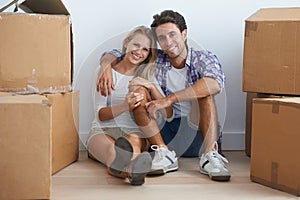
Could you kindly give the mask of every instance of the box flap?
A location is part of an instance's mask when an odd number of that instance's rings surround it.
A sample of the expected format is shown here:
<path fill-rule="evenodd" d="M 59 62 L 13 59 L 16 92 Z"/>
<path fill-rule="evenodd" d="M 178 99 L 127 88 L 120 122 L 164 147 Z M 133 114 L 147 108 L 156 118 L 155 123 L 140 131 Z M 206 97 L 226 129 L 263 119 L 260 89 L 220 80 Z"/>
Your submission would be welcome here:
<path fill-rule="evenodd" d="M 258 10 L 258 11 L 248 18 L 247 17 L 246 21 L 296 21 L 300 20 L 300 8 L 265 8 Z"/>
<path fill-rule="evenodd" d="M 18 0 L 13 0 L 13 1 L 1 8 L 0 9 L 0 13 L 4 11 L 13 5 L 17 5 Z M 15 8 L 15 12 L 16 10 L 18 8 Z"/>
<path fill-rule="evenodd" d="M 32 13 L 49 14 L 60 14 L 69 15 L 69 13 L 67 9 L 65 7 L 61 0 L 27 0 L 20 4 L 19 3 L 19 8 L 28 13 Z"/>

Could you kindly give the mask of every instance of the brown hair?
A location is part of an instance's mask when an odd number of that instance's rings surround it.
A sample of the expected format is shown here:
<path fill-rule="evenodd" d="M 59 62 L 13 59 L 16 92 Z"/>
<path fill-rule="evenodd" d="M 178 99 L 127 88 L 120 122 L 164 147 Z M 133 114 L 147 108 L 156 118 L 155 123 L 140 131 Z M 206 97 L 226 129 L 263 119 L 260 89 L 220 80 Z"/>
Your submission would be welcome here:
<path fill-rule="evenodd" d="M 159 14 L 154 15 L 153 17 L 153 21 L 151 25 L 152 30 L 154 34 L 155 39 L 157 40 L 157 35 L 156 37 L 155 29 L 160 25 L 168 23 L 172 23 L 176 25 L 180 31 L 181 32 L 186 29 L 187 29 L 187 26 L 184 17 L 180 14 L 179 13 L 172 10 L 166 10 L 164 11 L 163 11 Z M 186 47 L 188 47 L 187 42 L 186 40 L 185 43 Z"/>

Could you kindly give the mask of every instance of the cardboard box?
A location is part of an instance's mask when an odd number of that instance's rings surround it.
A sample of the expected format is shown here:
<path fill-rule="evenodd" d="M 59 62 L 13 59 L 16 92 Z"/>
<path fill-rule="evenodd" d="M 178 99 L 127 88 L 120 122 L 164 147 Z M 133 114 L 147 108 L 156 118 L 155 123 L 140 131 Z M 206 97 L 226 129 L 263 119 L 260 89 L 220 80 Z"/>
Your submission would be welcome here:
<path fill-rule="evenodd" d="M 257 93 L 247 93 L 246 102 L 246 111 L 245 134 L 245 152 L 247 156 L 251 156 L 251 134 L 252 116 L 252 99 L 256 97 L 257 97 Z"/>
<path fill-rule="evenodd" d="M 292 95 L 300 95 L 300 37 L 298 37 L 300 34 L 300 8 L 264 8 L 266 9 L 261 9 L 247 19 L 245 25 L 244 51 L 243 70 L 243 91 L 246 92 Z"/>
<path fill-rule="evenodd" d="M 79 146 L 78 121 L 79 91 L 73 91 L 68 93 L 62 94 L 32 95 L 13 95 L 9 93 L 0 93 L 0 141 L 3 151 L 0 152 L 0 177 L 2 177 L 0 183 L 0 199 L 45 199 L 50 198 L 51 192 L 51 175 L 78 160 Z M 51 148 L 44 144 L 49 141 Z M 43 116 L 49 114 L 49 120 Z"/>
<path fill-rule="evenodd" d="M 0 92 L 0 97 L 7 96 L 12 96 L 12 94 L 10 93 L 4 92 Z"/>
<path fill-rule="evenodd" d="M 52 105 L 52 175 L 72 163 L 78 160 L 79 152 L 79 138 L 78 131 L 79 97 L 79 93 L 77 90 L 72 92 L 63 94 L 49 94 L 45 95 L 49 101 Z"/>
<path fill-rule="evenodd" d="M 72 47 L 72 34 L 70 17 L 68 12 L 60 0 L 27 0 L 18 6 L 29 13 L 0 13 L 0 91 L 10 91 L 24 93 L 67 92 L 71 90 L 73 68 Z"/>
<path fill-rule="evenodd" d="M 251 161 L 251 170 L 250 175 L 252 181 L 280 190 L 300 196 L 300 158 L 298 154 L 300 151 L 299 140 L 300 142 L 300 136 L 299 132 L 300 128 L 299 118 L 300 114 L 300 98 L 281 98 L 253 99 L 252 126 L 252 138 Z"/>
<path fill-rule="evenodd" d="M 46 97 L 37 95 L 31 95 L 29 96 L 4 96 L 0 97 L 0 142 L 1 146 L 0 157 L 0 199 L 46 199 L 50 198 L 51 190 L 51 163 L 52 147 L 51 143 L 52 119 L 52 105 Z"/>
<path fill-rule="evenodd" d="M 245 132 L 245 151 L 246 155 L 250 157 L 251 155 L 251 135 L 252 129 L 251 131 L 252 125 L 252 100 L 255 98 L 281 98 L 284 96 L 272 95 L 257 93 L 252 93 L 248 92 L 247 94 L 246 103 L 246 113 Z"/>

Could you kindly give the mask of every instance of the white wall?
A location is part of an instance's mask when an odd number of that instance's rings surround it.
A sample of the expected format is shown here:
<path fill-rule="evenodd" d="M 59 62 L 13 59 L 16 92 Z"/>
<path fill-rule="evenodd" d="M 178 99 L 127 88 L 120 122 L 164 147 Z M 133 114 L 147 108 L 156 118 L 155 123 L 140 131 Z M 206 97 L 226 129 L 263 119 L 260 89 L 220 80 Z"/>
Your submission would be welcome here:
<path fill-rule="evenodd" d="M 218 105 L 220 120 L 223 125 L 224 140 L 223 149 L 244 149 L 245 113 L 245 93 L 242 92 L 242 64 L 243 52 L 244 20 L 260 8 L 267 7 L 300 7 L 300 0 L 294 0 L 196 0 L 153 0 L 149 1 L 131 0 L 116 1 L 98 0 L 62 0 L 71 14 L 73 27 L 75 54 L 75 73 L 74 88 L 80 90 L 80 134 L 84 135 L 88 132 L 91 121 L 93 117 L 93 104 L 92 97 L 95 85 L 96 73 L 95 71 L 98 66 L 98 59 L 102 52 L 113 47 L 120 47 L 120 42 L 123 36 L 121 35 L 138 25 L 149 25 L 152 21 L 152 16 L 166 9 L 172 9 L 178 11 L 185 17 L 188 27 L 188 35 L 190 40 L 198 46 L 212 51 L 218 56 L 222 64 L 227 77 L 226 86 L 223 92 L 218 98 Z M 1 2 L 0 7 L 11 1 L 5 0 Z"/>

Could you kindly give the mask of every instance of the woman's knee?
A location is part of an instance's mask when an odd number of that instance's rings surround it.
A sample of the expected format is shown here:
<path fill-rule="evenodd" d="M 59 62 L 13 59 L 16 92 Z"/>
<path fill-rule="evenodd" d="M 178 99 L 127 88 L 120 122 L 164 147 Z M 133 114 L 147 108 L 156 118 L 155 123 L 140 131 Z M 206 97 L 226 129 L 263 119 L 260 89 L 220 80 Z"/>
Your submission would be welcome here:
<path fill-rule="evenodd" d="M 135 92 L 143 94 L 145 98 L 144 97 L 144 101 L 146 101 L 146 102 L 151 100 L 149 91 L 148 90 L 146 87 L 141 86 L 139 87 L 136 89 L 135 88 Z"/>

